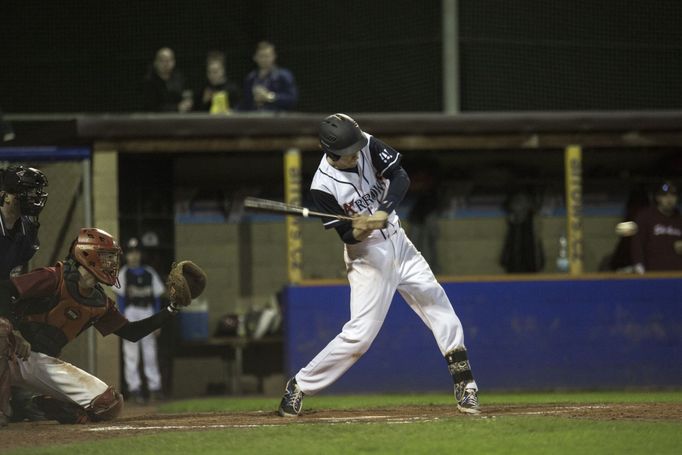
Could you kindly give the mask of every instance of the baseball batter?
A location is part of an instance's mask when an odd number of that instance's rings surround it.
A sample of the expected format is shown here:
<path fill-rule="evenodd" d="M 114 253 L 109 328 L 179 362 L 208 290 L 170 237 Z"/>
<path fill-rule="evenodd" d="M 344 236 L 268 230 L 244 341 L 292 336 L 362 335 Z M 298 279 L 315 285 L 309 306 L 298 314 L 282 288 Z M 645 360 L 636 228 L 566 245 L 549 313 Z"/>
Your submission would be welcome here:
<path fill-rule="evenodd" d="M 83 228 L 73 243 L 68 258 L 52 267 L 43 268 L 0 282 L 0 426 L 6 425 L 9 417 L 9 385 L 19 385 L 42 394 L 34 400 L 48 418 L 64 423 L 80 423 L 113 419 L 120 413 L 124 401 L 119 393 L 98 378 L 60 359 L 59 354 L 63 347 L 90 326 L 94 326 L 102 335 L 114 334 L 131 341 L 139 340 L 160 327 L 178 310 L 176 304 L 179 300 L 188 304 L 190 297 L 180 299 L 181 294 L 195 296 L 203 290 L 205 275 L 201 277 L 202 284 L 192 292 L 188 285 L 173 285 L 170 293 L 171 305 L 158 313 L 136 322 L 131 322 L 118 312 L 113 301 L 106 296 L 102 285 L 111 286 L 116 284 L 121 251 L 116 241 L 106 232 L 93 228 Z"/>
<path fill-rule="evenodd" d="M 324 228 L 335 228 L 345 244 L 345 260 L 351 291 L 351 318 L 336 337 L 306 366 L 288 381 L 278 412 L 282 416 L 297 416 L 301 413 L 303 396 L 317 393 L 332 384 L 366 352 L 377 335 L 387 314 L 396 289 L 433 333 L 439 348 L 446 360 L 453 379 L 457 407 L 461 412 L 479 414 L 478 391 L 469 363 L 461 324 L 446 294 L 435 278 L 428 264 L 406 236 L 395 210 L 409 188 L 409 177 L 400 164 L 401 155 L 389 146 L 361 130 L 352 118 L 344 114 L 334 114 L 322 120 L 319 133 L 321 147 L 325 153 L 313 178 L 310 194 L 322 212 L 356 217 L 354 222 L 323 218 Z"/>

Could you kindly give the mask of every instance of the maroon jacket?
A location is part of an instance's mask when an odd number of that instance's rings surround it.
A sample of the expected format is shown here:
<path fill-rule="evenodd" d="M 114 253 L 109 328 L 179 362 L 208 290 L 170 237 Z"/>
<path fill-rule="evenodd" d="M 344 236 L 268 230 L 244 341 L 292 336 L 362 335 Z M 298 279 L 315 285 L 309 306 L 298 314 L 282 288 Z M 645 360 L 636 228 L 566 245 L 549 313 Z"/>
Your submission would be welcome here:
<path fill-rule="evenodd" d="M 633 264 L 642 264 L 646 271 L 665 271 L 682 270 L 682 255 L 675 253 L 674 242 L 682 240 L 682 216 L 677 212 L 671 216 L 664 215 L 655 207 L 648 207 L 640 211 L 637 215 L 635 221 L 638 227 L 638 233 L 633 237 L 631 255 Z"/>

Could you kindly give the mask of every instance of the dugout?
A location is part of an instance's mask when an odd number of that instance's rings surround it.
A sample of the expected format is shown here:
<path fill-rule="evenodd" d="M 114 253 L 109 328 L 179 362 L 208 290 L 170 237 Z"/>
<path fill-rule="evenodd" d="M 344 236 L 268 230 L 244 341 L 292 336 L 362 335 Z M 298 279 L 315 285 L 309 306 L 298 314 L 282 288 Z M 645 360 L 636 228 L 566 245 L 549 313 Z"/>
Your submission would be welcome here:
<path fill-rule="evenodd" d="M 274 217 L 223 218 L 179 217 L 180 203 L 174 188 L 205 184 L 219 188 L 246 188 L 277 199 L 285 196 L 284 151 L 300 153 L 302 186 L 319 159 L 315 130 L 322 114 L 292 114 L 269 117 L 245 115 L 226 117 L 133 114 L 129 115 L 10 116 L 18 136 L 13 148 L 49 145 L 90 147 L 92 151 L 92 201 L 94 224 L 124 238 L 150 228 L 160 233 L 159 263 L 168 263 L 175 257 L 192 257 L 205 265 L 212 283 L 221 283 L 206 290 L 211 306 L 211 324 L 224 312 L 240 311 L 275 292 L 293 279 L 286 265 L 296 250 L 288 250 L 284 218 Z M 680 177 L 680 170 L 669 164 L 679 157 L 682 140 L 682 112 L 643 112 L 500 113 L 447 115 L 437 114 L 364 114 L 355 116 L 363 128 L 404 152 L 407 160 L 434 159 L 437 165 L 458 171 L 452 175 L 465 188 L 497 179 L 510 184 L 542 185 L 556 194 L 559 207 L 563 204 L 565 150 L 572 145 L 581 145 L 583 164 L 582 195 L 605 194 L 633 182 L 648 183 L 664 171 L 669 177 Z M 467 275 L 471 283 L 483 280 L 479 276 L 503 273 L 498 263 L 505 222 L 494 197 L 486 213 L 484 203 L 466 215 L 440 221 L 443 277 Z M 341 246 L 334 233 L 322 231 L 315 221 L 298 222 L 303 260 L 299 273 L 302 284 L 342 283 Z M 595 273 L 602 255 L 614 247 L 613 225 L 621 218 L 620 210 L 588 204 L 582 214 L 582 272 Z M 543 234 L 549 270 L 558 250 L 556 239 L 566 230 L 566 214 L 559 209 L 543 217 Z M 523 182 L 499 174 L 467 173 L 467 168 L 484 169 L 491 165 L 517 167 L 522 174 L 531 169 Z M 105 339 L 98 339 L 98 356 L 105 360 L 117 355 Z M 104 370 L 115 362 L 103 361 L 98 374 L 115 384 L 116 372 Z M 182 381 L 183 374 L 176 374 L 177 387 L 190 394 L 203 392 Z M 206 367 L 207 377 L 220 377 L 220 365 Z M 178 373 L 196 368 L 196 363 L 178 367 Z M 492 185 L 492 191 L 505 191 L 505 184 Z M 592 276 L 594 280 L 609 279 L 606 275 Z M 260 185 L 247 185 L 257 179 Z M 568 278 L 559 275 L 557 283 Z M 519 279 L 535 280 L 536 276 Z"/>

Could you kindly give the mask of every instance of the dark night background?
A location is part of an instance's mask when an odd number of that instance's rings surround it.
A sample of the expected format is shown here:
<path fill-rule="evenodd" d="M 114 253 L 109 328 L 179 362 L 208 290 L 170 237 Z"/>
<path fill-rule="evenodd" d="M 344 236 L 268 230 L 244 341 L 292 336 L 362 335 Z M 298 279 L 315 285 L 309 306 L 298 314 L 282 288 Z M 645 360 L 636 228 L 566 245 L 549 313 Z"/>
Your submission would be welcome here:
<path fill-rule="evenodd" d="M 205 52 L 216 48 L 226 53 L 229 78 L 239 83 L 252 67 L 251 57 L 256 43 L 265 38 L 277 45 L 280 64 L 294 71 L 301 94 L 298 110 L 316 112 L 441 111 L 441 1 L 378 0 L 374 1 L 304 1 L 244 0 L 87 2 L 83 1 L 3 1 L 0 17 L 0 106 L 7 112 L 120 112 L 140 110 L 139 85 L 157 48 L 168 45 L 176 51 L 177 64 L 195 88 L 203 82 Z M 459 25 L 462 110 L 666 109 L 680 107 L 682 98 L 682 1 L 646 1 L 483 1 L 461 0 Z"/>

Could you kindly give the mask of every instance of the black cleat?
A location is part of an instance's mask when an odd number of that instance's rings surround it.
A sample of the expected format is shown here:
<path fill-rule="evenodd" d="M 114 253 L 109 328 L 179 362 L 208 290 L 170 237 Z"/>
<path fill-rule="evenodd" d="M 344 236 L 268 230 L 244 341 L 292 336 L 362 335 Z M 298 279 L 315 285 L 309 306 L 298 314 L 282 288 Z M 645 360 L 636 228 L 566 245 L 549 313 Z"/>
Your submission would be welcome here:
<path fill-rule="evenodd" d="M 285 392 L 283 396 L 278 410 L 278 414 L 283 417 L 295 417 L 299 415 L 302 409 L 302 401 L 304 394 L 300 389 L 294 376 L 286 383 Z"/>
<path fill-rule="evenodd" d="M 465 384 L 459 384 L 455 386 L 455 397 L 458 403 L 457 406 L 458 410 L 463 413 L 474 414 L 480 414 L 479 401 L 478 402 L 477 390 L 472 388 L 465 388 Z"/>

